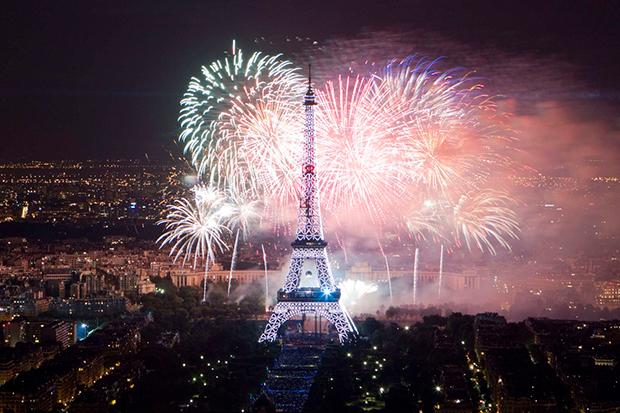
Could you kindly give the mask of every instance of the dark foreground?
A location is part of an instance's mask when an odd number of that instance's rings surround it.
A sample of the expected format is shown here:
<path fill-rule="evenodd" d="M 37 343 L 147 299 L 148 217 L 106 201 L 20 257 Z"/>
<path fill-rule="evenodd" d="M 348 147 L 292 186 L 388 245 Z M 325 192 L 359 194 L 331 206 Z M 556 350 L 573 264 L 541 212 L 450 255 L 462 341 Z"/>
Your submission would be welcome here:
<path fill-rule="evenodd" d="M 246 297 L 238 303 L 227 303 L 223 297 L 213 294 L 209 303 L 200 305 L 198 290 L 186 288 L 176 289 L 168 283 L 159 285 L 165 292 L 143 296 L 143 312 L 119 319 L 108 320 L 88 338 L 65 349 L 49 344 L 22 344 L 2 349 L 0 367 L 3 373 L 27 361 L 33 365 L 0 386 L 0 407 L 2 412 L 243 412 L 258 411 L 357 412 L 449 411 L 454 412 L 500 411 L 561 412 L 586 411 L 611 412 L 620 410 L 620 321 L 583 322 L 530 319 L 520 323 L 509 323 L 495 314 L 428 316 L 417 324 L 393 323 L 372 319 L 356 320 L 362 337 L 346 346 L 336 345 L 325 336 L 319 342 L 291 337 L 282 345 L 259 345 L 256 341 L 263 327 L 261 297 Z"/>

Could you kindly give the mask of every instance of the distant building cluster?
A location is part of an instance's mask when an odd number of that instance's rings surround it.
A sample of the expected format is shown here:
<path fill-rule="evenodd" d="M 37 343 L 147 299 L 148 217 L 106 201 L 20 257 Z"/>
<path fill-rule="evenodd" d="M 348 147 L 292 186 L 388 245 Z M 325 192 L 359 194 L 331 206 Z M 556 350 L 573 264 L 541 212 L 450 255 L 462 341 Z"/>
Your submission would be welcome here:
<path fill-rule="evenodd" d="M 123 391 L 133 383 L 144 371 L 143 366 L 133 363 L 130 356 L 136 351 L 140 342 L 140 331 L 148 321 L 140 315 L 111 322 L 76 344 L 71 342 L 69 347 L 60 352 L 64 345 L 57 341 L 46 341 L 26 346 L 18 346 L 8 352 L 3 351 L 3 357 L 0 363 L 0 375 L 3 384 L 0 388 L 0 412 L 24 413 L 34 411 L 48 412 L 59 406 L 67 406 L 71 404 L 71 412 L 91 412 L 106 408 L 114 394 Z M 65 326 L 44 326 L 41 331 L 49 333 L 55 330 L 66 343 L 73 339 Z"/>
<path fill-rule="evenodd" d="M 160 218 L 161 207 L 171 200 L 181 181 L 175 168 L 168 164 L 133 161 L 114 160 L 112 161 L 75 161 L 7 163 L 0 165 L 0 222 L 67 223 L 81 225 L 97 224 L 112 225 L 127 221 L 138 222 L 153 222 Z"/>
<path fill-rule="evenodd" d="M 580 411 L 615 411 L 620 410 L 620 403 L 618 396 L 620 389 L 616 376 L 618 361 L 620 354 L 618 350 L 620 343 L 620 321 L 580 322 L 571 321 L 536 319 L 529 319 L 525 323 L 541 353 L 560 379 L 569 389 L 575 400 Z"/>
<path fill-rule="evenodd" d="M 596 297 L 596 302 L 601 306 L 617 308 L 620 307 L 620 280 L 610 280 L 599 283 L 598 293 Z"/>
<path fill-rule="evenodd" d="M 551 412 L 559 410 L 558 388 L 566 386 L 579 411 L 616 411 L 620 409 L 619 388 L 615 371 L 619 355 L 618 348 L 620 344 L 620 321 L 585 322 L 529 318 L 523 323 L 507 323 L 503 317 L 493 313 L 477 314 L 474 321 L 475 349 L 493 398 L 499 411 L 514 412 L 528 411 L 537 412 Z M 552 379 L 553 375 L 560 380 L 556 384 Z"/>
<path fill-rule="evenodd" d="M 204 281 L 204 270 L 202 262 L 195 266 L 174 262 L 166 249 L 160 250 L 150 241 L 142 241 L 126 236 L 106 236 L 102 242 L 93 242 L 82 239 L 74 239 L 52 243 L 27 241 L 18 237 L 0 239 L 0 319 L 8 320 L 18 316 L 33 317 L 48 313 L 63 317 L 88 318 L 118 314 L 133 307 L 139 296 L 155 292 L 154 279 L 169 277 L 174 286 L 200 288 Z M 435 262 L 427 262 L 418 269 L 416 283 L 417 304 L 429 305 L 436 302 L 440 277 L 445 300 L 458 301 L 460 292 L 484 295 L 485 300 L 497 303 L 497 309 L 510 310 L 530 302 L 544 312 L 535 314 L 556 317 L 559 312 L 570 317 L 583 313 L 585 304 L 609 310 L 620 309 L 620 284 L 616 281 L 597 278 L 610 263 L 604 258 L 563 259 L 561 265 L 538 263 L 523 263 L 519 265 L 520 272 L 515 277 L 501 263 L 464 267 L 451 265 L 440 273 Z M 273 291 L 281 284 L 286 269 L 279 264 L 285 261 L 288 251 L 266 242 L 269 249 L 269 264 L 266 272 L 255 248 L 245 248 L 238 258 L 239 265 L 231 273 L 225 256 L 209 266 L 208 283 L 226 283 L 231 275 L 235 285 L 254 283 L 263 287 L 266 274 Z M 385 292 L 391 282 L 398 286 L 395 291 L 401 304 L 411 304 L 413 277 L 413 265 L 400 265 L 394 260 L 389 272 L 384 265 L 358 260 L 336 270 L 336 280 L 357 280 L 376 285 Z M 480 311 L 473 302 L 471 311 Z"/>
<path fill-rule="evenodd" d="M 149 258 L 140 252 L 119 251 L 108 245 L 93 250 L 91 245 L 87 251 L 75 252 L 76 245 L 46 245 L 32 244 L 20 239 L 4 240 L 0 242 L 4 244 L 4 248 L 0 253 L 0 318 L 8 320 L 18 316 L 33 317 L 46 313 L 75 318 L 89 318 L 121 314 L 135 298 L 155 291 L 155 285 L 150 279 L 146 269 Z"/>
<path fill-rule="evenodd" d="M 394 279 L 404 277 L 410 280 L 413 278 L 413 268 L 403 269 L 391 269 L 389 273 L 386 268 L 373 268 L 368 262 L 362 262 L 353 265 L 345 271 L 345 279 L 361 280 L 363 281 L 384 284 L 388 282 L 388 275 Z M 489 273 L 487 269 L 480 268 L 460 272 L 446 271 L 442 272 L 442 285 L 451 290 L 475 290 L 480 289 L 482 283 L 488 282 L 489 277 Z M 420 288 L 438 284 L 440 275 L 439 270 L 422 270 L 418 271 L 418 284 Z"/>

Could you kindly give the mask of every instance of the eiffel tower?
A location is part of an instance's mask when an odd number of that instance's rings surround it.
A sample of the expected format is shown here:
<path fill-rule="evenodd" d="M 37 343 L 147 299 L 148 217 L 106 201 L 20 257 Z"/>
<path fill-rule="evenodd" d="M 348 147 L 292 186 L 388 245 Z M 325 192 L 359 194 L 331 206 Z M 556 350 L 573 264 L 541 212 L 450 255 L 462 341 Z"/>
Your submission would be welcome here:
<path fill-rule="evenodd" d="M 357 334 L 357 330 L 352 319 L 340 303 L 340 291 L 335 284 L 328 260 L 322 225 L 315 167 L 315 148 L 314 115 L 315 97 L 311 82 L 311 74 L 309 73 L 308 88 L 304 98 L 305 128 L 303 150 L 301 199 L 298 211 L 296 237 L 292 244 L 293 251 L 284 287 L 278 291 L 276 305 L 259 342 L 274 341 L 281 325 L 296 315 L 310 313 L 324 317 L 336 328 L 341 344 L 347 341 Z M 302 271 L 307 264 L 313 264 L 317 275 L 319 287 L 300 287 Z M 306 273 L 312 275 L 311 270 Z"/>

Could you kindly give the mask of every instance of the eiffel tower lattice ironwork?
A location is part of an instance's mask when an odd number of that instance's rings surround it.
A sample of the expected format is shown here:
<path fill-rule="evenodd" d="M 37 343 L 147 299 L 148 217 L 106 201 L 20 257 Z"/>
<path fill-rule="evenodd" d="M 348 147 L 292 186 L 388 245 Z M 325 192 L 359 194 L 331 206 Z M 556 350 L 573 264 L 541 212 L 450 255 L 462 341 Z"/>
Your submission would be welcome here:
<path fill-rule="evenodd" d="M 299 314 L 314 313 L 327 319 L 336 329 L 341 343 L 348 341 L 358 333 L 353 321 L 343 306 L 339 303 L 340 291 L 336 286 L 330 267 L 326 249 L 327 244 L 324 239 L 320 210 L 315 164 L 314 107 L 316 105 L 314 92 L 311 85 L 311 78 L 309 74 L 307 91 L 304 98 L 305 125 L 302 168 L 300 205 L 298 211 L 296 237 L 292 244 L 293 250 L 291 260 L 284 287 L 278 291 L 278 301 L 263 333 L 258 342 L 273 341 L 277 338 L 278 330 L 286 321 Z M 314 261 L 320 287 L 300 287 L 301 274 L 305 264 Z"/>

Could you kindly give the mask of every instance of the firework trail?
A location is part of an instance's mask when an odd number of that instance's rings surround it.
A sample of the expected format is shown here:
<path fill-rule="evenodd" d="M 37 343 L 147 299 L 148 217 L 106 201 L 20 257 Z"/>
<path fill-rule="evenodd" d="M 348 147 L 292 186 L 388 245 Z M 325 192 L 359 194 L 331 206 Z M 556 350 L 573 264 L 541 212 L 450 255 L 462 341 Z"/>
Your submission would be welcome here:
<path fill-rule="evenodd" d="M 417 303 L 417 288 L 418 268 L 419 252 L 419 248 L 415 247 L 414 259 L 413 280 L 413 305 L 415 306 Z"/>
<path fill-rule="evenodd" d="M 268 274 L 267 259 L 265 250 L 263 244 L 261 244 L 262 254 L 264 266 L 265 289 L 265 312 L 269 312 L 269 291 Z"/>
<path fill-rule="evenodd" d="M 241 194 L 235 193 L 231 193 L 227 204 L 223 207 L 224 211 L 223 214 L 226 218 L 226 224 L 229 229 L 235 233 L 230 269 L 228 278 L 227 295 L 230 296 L 232 277 L 236 262 L 240 232 L 244 240 L 246 240 L 251 225 L 260 219 L 260 214 L 261 202 L 256 200 L 250 200 L 248 193 Z"/>
<path fill-rule="evenodd" d="M 439 267 L 438 288 L 438 299 L 441 299 L 441 292 L 443 279 L 443 275 L 444 255 L 444 246 L 445 245 L 441 244 L 440 249 L 440 258 Z"/>
<path fill-rule="evenodd" d="M 229 298 L 231 289 L 232 279 L 233 273 L 236 262 L 237 251 L 239 236 L 239 228 L 235 233 L 235 239 L 232 254 L 229 274 L 228 278 L 227 295 Z"/>
<path fill-rule="evenodd" d="M 390 298 L 390 302 L 393 302 L 393 295 L 390 270 L 389 263 L 387 256 L 384 251 L 378 236 L 378 234 L 376 238 L 378 246 L 382 256 L 383 256 L 385 263 L 386 270 L 387 274 L 388 285 Z"/>
<path fill-rule="evenodd" d="M 338 235 L 338 231 L 335 231 L 335 236 L 338 244 L 342 250 L 343 252 L 345 263 L 348 263 L 348 257 L 347 250 L 345 245 L 342 241 Z"/>

